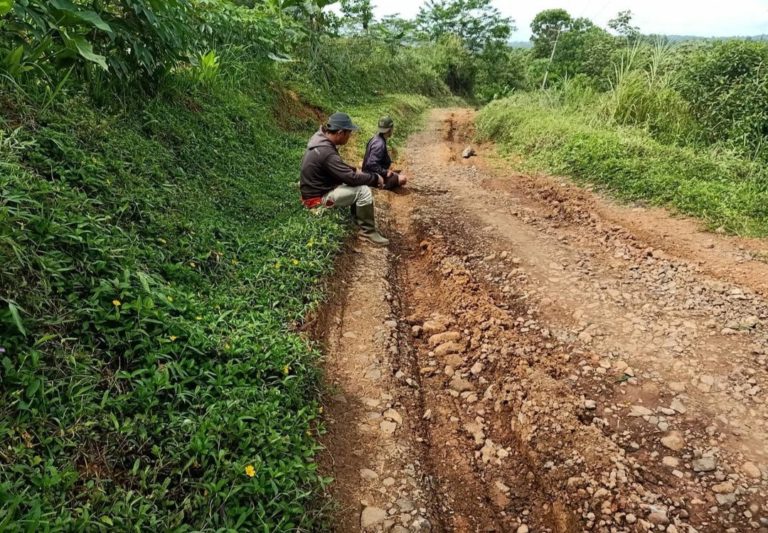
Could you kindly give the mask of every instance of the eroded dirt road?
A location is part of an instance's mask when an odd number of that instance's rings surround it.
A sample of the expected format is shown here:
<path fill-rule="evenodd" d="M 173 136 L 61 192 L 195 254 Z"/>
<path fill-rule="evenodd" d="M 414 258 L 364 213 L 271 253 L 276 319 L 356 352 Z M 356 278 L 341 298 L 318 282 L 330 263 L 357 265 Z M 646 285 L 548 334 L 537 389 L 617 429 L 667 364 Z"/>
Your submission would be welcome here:
<path fill-rule="evenodd" d="M 579 531 L 768 532 L 768 303 L 768 264 L 760 260 L 768 244 L 702 233 L 692 221 L 674 219 L 662 211 L 620 206 L 554 178 L 518 175 L 487 146 L 478 148 L 479 156 L 465 160 L 460 155 L 472 135 L 470 110 L 433 110 L 423 132 L 410 138 L 403 163 L 413 179 L 407 192 L 377 195 L 382 227 L 394 243 L 386 250 L 359 244 L 344 260 L 334 299 L 322 314 L 328 385 L 324 471 L 336 479 L 328 491 L 339 504 L 333 525 L 337 531 L 423 531 L 574 532 Z"/>

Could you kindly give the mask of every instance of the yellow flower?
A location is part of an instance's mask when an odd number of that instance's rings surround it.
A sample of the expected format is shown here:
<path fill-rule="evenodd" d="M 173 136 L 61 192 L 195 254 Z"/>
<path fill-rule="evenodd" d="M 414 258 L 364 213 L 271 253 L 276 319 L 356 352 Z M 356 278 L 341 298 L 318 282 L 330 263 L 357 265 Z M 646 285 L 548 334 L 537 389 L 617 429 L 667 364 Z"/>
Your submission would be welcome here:
<path fill-rule="evenodd" d="M 162 244 L 167 244 L 167 241 L 166 240 L 162 238 L 158 238 L 158 241 Z"/>
<path fill-rule="evenodd" d="M 318 411 L 321 415 L 324 411 L 324 409 L 321 405 L 318 410 Z"/>
<path fill-rule="evenodd" d="M 231 345 L 229 343 L 225 343 L 227 344 L 224 344 L 224 348 L 228 350 L 231 349 Z"/>
<path fill-rule="evenodd" d="M 288 375 L 290 371 L 290 369 L 289 365 L 285 365 L 282 370 L 284 375 Z"/>
<path fill-rule="evenodd" d="M 173 335 L 169 337 L 169 338 L 171 342 L 175 342 L 176 341 L 178 337 Z"/>
<path fill-rule="evenodd" d="M 300 262 L 296 259 L 293 259 L 292 262 L 293 265 L 299 265 Z"/>
<path fill-rule="evenodd" d="M 172 303 L 174 301 L 172 297 L 171 296 L 167 296 L 167 301 Z"/>
<path fill-rule="evenodd" d="M 202 320 L 202 316 L 198 316 L 194 317 L 199 321 Z"/>
<path fill-rule="evenodd" d="M 120 307 L 122 304 L 120 300 L 115 299 L 115 300 L 112 301 L 113 306 L 118 307 Z"/>
<path fill-rule="evenodd" d="M 311 239 L 307 242 L 307 245 L 305 245 L 309 248 L 312 248 L 314 245 L 314 241 L 315 240 Z"/>
<path fill-rule="evenodd" d="M 190 262 L 189 264 L 191 268 L 196 268 L 197 265 L 193 262 Z"/>
<path fill-rule="evenodd" d="M 275 263 L 274 267 L 275 269 L 279 269 L 281 268 L 281 264 L 279 261 Z"/>
<path fill-rule="evenodd" d="M 256 471 L 254 467 L 254 466 L 250 464 L 245 467 L 245 475 L 249 477 L 249 478 L 253 478 L 255 475 Z"/>

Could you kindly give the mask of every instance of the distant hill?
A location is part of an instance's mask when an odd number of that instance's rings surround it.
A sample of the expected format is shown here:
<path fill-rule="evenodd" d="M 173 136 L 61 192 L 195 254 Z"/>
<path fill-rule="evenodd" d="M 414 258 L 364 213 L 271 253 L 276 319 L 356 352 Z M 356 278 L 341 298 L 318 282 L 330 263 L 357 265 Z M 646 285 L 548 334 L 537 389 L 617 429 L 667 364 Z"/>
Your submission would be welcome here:
<path fill-rule="evenodd" d="M 673 43 L 677 42 L 694 41 L 708 41 L 731 40 L 739 39 L 742 40 L 761 40 L 763 41 L 768 40 L 768 34 L 761 34 L 763 35 L 747 36 L 738 36 L 716 37 L 709 37 L 685 35 L 661 35 Z"/>
<path fill-rule="evenodd" d="M 664 35 L 650 34 L 646 36 L 651 38 L 660 37 L 667 40 L 671 43 L 675 43 L 699 41 L 713 41 L 734 40 L 738 39 L 743 40 L 768 41 L 768 34 L 764 34 L 751 36 L 703 37 L 705 36 L 679 35 Z M 533 46 L 530 41 L 514 41 L 509 43 L 512 48 L 523 48 L 527 49 Z"/>

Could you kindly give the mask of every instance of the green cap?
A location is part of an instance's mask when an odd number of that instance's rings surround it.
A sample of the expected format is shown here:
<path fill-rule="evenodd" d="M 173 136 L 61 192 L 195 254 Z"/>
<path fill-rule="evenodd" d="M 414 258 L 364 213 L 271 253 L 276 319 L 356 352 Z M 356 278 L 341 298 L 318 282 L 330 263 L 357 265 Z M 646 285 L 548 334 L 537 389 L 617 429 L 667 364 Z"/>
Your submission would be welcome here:
<path fill-rule="evenodd" d="M 384 116 L 379 119 L 378 126 L 379 133 L 385 133 L 392 129 L 394 125 L 394 122 L 392 118 L 388 116 Z"/>
<path fill-rule="evenodd" d="M 328 129 L 333 131 L 344 130 L 354 131 L 360 129 L 352 121 L 349 115 L 345 113 L 340 112 L 336 112 L 330 116 L 327 122 L 326 126 Z"/>

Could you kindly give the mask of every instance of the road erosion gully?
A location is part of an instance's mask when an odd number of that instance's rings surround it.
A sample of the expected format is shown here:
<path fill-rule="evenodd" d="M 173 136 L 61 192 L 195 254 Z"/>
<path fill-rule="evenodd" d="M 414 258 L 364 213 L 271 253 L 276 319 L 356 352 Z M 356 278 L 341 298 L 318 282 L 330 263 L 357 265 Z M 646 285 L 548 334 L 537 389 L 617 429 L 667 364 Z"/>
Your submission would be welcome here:
<path fill-rule="evenodd" d="M 406 191 L 377 194 L 379 218 L 392 243 L 388 250 L 357 243 L 342 260 L 330 303 L 320 312 L 316 337 L 323 342 L 328 389 L 322 470 L 335 479 L 328 492 L 336 505 L 332 527 L 337 531 L 423 531 L 574 532 L 579 531 L 768 532 L 767 368 L 768 346 L 767 265 L 756 258 L 763 243 L 705 233 L 692 221 L 673 217 L 661 210 L 622 206 L 552 177 L 518 175 L 486 145 L 476 148 L 480 156 L 466 160 L 460 156 L 472 134 L 472 112 L 464 109 L 433 109 L 422 132 L 410 138 L 402 163 L 413 177 Z"/>

